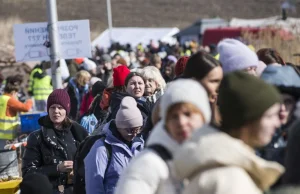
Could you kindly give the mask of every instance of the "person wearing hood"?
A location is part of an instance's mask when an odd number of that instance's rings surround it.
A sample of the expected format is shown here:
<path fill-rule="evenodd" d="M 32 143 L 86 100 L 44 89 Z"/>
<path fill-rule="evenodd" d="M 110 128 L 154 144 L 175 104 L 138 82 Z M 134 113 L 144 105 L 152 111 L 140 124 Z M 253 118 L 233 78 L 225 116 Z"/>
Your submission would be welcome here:
<path fill-rule="evenodd" d="M 147 145 L 148 146 L 144 151 L 134 158 L 122 174 L 116 189 L 115 194 L 167 194 L 174 194 L 181 190 L 181 183 L 176 180 L 171 170 L 172 163 L 171 160 L 176 151 L 180 148 L 181 144 L 188 139 L 193 136 L 194 131 L 203 125 L 209 123 L 211 118 L 211 112 L 207 94 L 204 88 L 194 80 L 182 79 L 171 83 L 162 97 L 160 105 L 160 115 L 162 119 L 155 126 L 148 140 Z"/>
<path fill-rule="evenodd" d="M 261 79 L 277 87 L 280 91 L 282 100 L 279 115 L 281 126 L 277 130 L 273 138 L 271 143 L 259 151 L 260 155 L 264 158 L 268 160 L 276 161 L 284 165 L 284 160 L 285 150 L 287 142 L 286 136 L 288 132 L 287 129 L 294 120 L 293 116 L 293 112 L 296 106 L 296 102 L 299 100 L 300 94 L 300 78 L 296 72 L 292 67 L 288 66 L 280 66 L 268 65 L 261 75 Z"/>
<path fill-rule="evenodd" d="M 22 161 L 22 176 L 26 176 L 30 174 L 41 173 L 47 176 L 51 182 L 54 194 L 58 194 L 63 193 L 68 194 L 72 194 L 72 181 L 73 161 L 75 153 L 80 142 L 84 140 L 88 135 L 84 128 L 74 121 L 70 120 L 67 115 L 69 114 L 71 105 L 70 102 L 70 98 L 67 92 L 62 89 L 55 89 L 49 96 L 47 102 L 47 109 L 48 115 L 40 118 L 38 122 L 42 129 L 31 133 L 28 137 Z"/>
<path fill-rule="evenodd" d="M 280 96 L 276 88 L 255 77 L 244 72 L 237 71 L 225 75 L 220 85 L 219 98 L 219 105 L 222 118 L 222 124 L 219 130 L 209 126 L 206 126 L 196 132 L 191 139 L 184 144 L 177 152 L 174 158 L 174 169 L 178 178 L 182 180 L 187 178 L 189 182 L 182 194 L 261 194 L 270 188 L 284 171 L 284 169 L 279 163 L 266 161 L 255 154 L 255 149 L 266 145 L 270 142 L 275 131 L 280 124 L 278 115 L 280 107 Z"/>
<path fill-rule="evenodd" d="M 234 71 L 238 71 L 240 70 L 252 75 L 257 76 L 256 70 L 258 66 L 259 62 L 259 60 L 255 52 L 253 51 L 239 40 L 231 39 L 224 39 L 219 43 L 217 47 L 220 57 L 219 56 L 219 61 L 221 62 L 224 74 L 226 74 Z"/>
<path fill-rule="evenodd" d="M 81 71 L 77 72 L 76 77 L 70 79 L 70 80 L 67 87 L 67 91 L 70 97 L 71 103 L 70 118 L 74 120 L 75 120 L 79 119 L 80 111 L 80 106 L 82 102 L 84 95 L 88 93 L 89 89 L 89 87 L 88 83 L 90 82 L 91 76 L 88 71 L 83 70 L 79 70 Z"/>
<path fill-rule="evenodd" d="M 142 150 L 144 146 L 144 142 L 141 138 L 137 136 L 141 131 L 141 128 L 143 124 L 143 119 L 140 111 L 137 107 L 136 101 L 131 97 L 125 97 L 122 101 L 115 120 L 112 120 L 109 124 L 109 128 L 106 132 L 106 137 L 97 140 L 84 160 L 85 172 L 86 194 L 113 194 L 118 180 L 121 174 L 128 164 L 130 160 Z M 111 153 L 107 150 L 109 145 Z"/>

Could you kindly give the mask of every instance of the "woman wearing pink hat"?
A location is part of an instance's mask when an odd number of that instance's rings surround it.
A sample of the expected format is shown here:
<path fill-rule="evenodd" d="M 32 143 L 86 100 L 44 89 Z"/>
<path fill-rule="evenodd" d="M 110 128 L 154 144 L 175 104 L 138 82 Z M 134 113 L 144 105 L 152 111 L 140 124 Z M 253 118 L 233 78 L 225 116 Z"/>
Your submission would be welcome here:
<path fill-rule="evenodd" d="M 106 133 L 106 137 L 97 140 L 84 160 L 85 172 L 86 194 L 113 194 L 118 180 L 121 174 L 128 164 L 130 160 L 142 150 L 144 146 L 144 142 L 141 138 L 137 136 L 141 131 L 143 123 L 143 118 L 141 113 L 134 98 L 128 96 L 123 98 L 115 119 L 108 123 Z"/>

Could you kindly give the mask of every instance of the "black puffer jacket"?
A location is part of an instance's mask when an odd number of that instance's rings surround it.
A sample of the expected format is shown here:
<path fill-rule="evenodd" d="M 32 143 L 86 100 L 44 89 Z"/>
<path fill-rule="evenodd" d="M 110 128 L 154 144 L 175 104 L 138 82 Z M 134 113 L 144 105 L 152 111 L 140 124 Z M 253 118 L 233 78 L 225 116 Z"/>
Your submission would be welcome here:
<path fill-rule="evenodd" d="M 299 185 L 300 183 L 300 170 L 299 166 L 300 162 L 300 145 L 299 141 L 300 137 L 300 117 L 296 119 L 295 119 L 288 129 L 288 143 L 286 151 L 285 165 L 286 171 L 283 177 L 283 184 L 286 185 Z"/>
<path fill-rule="evenodd" d="M 54 189 L 59 185 L 63 184 L 66 185 L 67 177 L 67 173 L 61 173 L 57 172 L 57 166 L 60 162 L 73 159 L 73 151 L 68 150 L 63 146 L 59 142 L 59 138 L 57 134 L 53 128 L 53 125 L 48 116 L 46 116 L 39 119 L 39 124 L 42 126 L 40 130 L 34 132 L 29 135 L 23 158 L 22 165 L 22 175 L 25 176 L 31 173 L 41 173 L 47 176 L 52 184 Z M 68 137 L 70 137 L 65 139 L 68 143 L 67 139 L 75 141 L 76 142 L 70 142 L 71 145 L 75 143 L 76 149 L 80 142 L 84 140 L 88 135 L 84 128 L 77 123 L 73 121 L 72 122 L 71 126 L 64 130 L 66 131 Z"/>

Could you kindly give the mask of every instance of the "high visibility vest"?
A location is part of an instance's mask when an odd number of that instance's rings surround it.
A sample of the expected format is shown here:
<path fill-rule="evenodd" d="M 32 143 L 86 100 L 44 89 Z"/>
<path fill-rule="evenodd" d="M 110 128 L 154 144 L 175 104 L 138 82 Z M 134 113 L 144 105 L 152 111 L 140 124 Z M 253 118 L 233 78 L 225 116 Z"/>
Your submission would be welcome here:
<path fill-rule="evenodd" d="M 53 90 L 53 88 L 51 84 L 51 77 L 47 75 L 47 76 L 43 77 L 45 78 L 39 79 L 35 78 L 34 80 L 33 87 L 33 95 L 35 100 L 47 100 L 49 95 L 50 95 Z"/>
<path fill-rule="evenodd" d="M 16 130 L 19 124 L 18 118 L 16 116 L 14 117 L 10 117 L 6 116 L 7 105 L 8 101 L 11 97 L 5 95 L 1 95 L 3 96 L 0 96 L 0 139 L 4 139 L 11 140 L 15 138 L 16 134 Z"/>
<path fill-rule="evenodd" d="M 28 91 L 31 92 L 33 91 L 34 77 L 33 77 L 36 72 L 42 73 L 43 72 L 42 69 L 38 68 L 35 68 L 35 70 L 34 68 L 30 74 L 29 81 L 29 86 Z"/>

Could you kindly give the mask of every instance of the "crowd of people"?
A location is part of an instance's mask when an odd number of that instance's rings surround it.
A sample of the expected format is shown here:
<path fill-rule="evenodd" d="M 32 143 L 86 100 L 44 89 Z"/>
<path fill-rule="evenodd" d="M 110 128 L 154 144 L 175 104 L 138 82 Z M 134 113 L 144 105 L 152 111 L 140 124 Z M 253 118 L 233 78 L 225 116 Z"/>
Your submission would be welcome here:
<path fill-rule="evenodd" d="M 298 155 L 300 130 L 300 96 L 300 68 L 286 61 L 280 56 L 280 52 L 270 48 L 261 49 L 256 52 L 249 46 L 237 39 L 224 39 L 218 44 L 203 49 L 193 41 L 183 47 L 151 42 L 146 48 L 139 44 L 136 48 L 114 44 L 107 50 L 96 49 L 92 59 L 80 58 L 72 60 L 60 61 L 62 70 L 64 85 L 63 89 L 52 89 L 51 77 L 47 74 L 49 63 L 43 62 L 35 67 L 30 76 L 28 94 L 34 98 L 34 106 L 32 100 L 18 100 L 17 94 L 20 90 L 20 82 L 16 76 L 5 80 L 3 93 L 0 97 L 0 122 L 0 138 L 3 144 L 8 140 L 12 140 L 17 112 L 23 112 L 32 109 L 49 113 L 39 119 L 40 130 L 32 132 L 28 137 L 22 161 L 22 175 L 21 194 L 31 193 L 76 194 L 141 194 L 179 193 L 188 194 L 233 194 L 237 193 L 260 194 L 265 192 L 285 194 L 300 191 L 297 187 L 300 182 L 298 166 L 300 159 Z"/>

